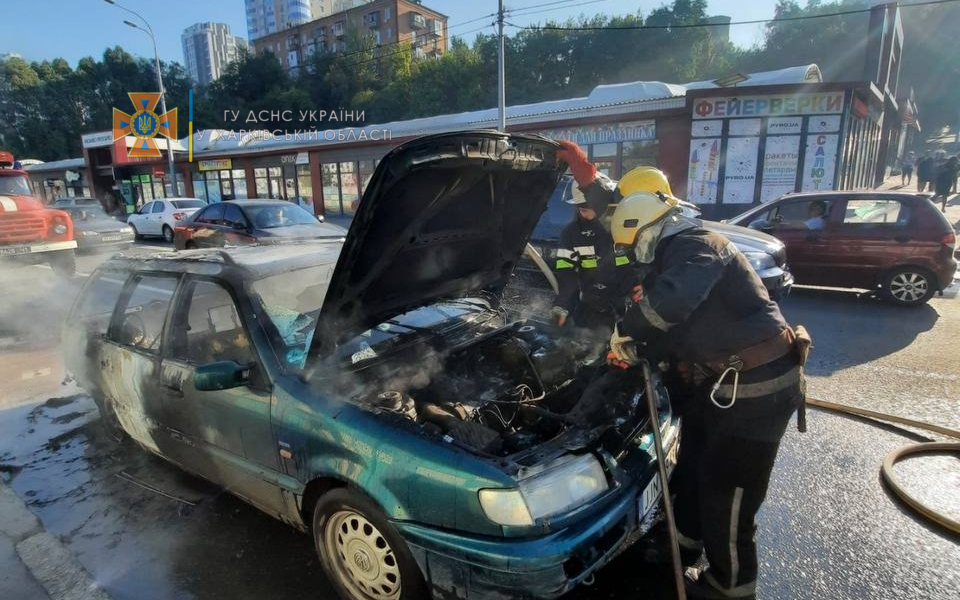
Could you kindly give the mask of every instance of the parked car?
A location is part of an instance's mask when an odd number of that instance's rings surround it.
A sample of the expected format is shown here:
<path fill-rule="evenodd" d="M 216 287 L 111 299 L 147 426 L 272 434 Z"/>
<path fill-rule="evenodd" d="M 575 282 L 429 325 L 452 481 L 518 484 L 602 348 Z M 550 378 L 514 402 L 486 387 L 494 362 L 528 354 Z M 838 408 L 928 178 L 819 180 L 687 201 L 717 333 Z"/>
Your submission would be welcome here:
<path fill-rule="evenodd" d="M 102 207 L 100 201 L 95 198 L 85 197 L 75 197 L 71 198 L 59 198 L 54 200 L 49 206 L 52 208 L 62 209 L 81 206 L 86 207 L 92 206 L 97 207 Z"/>
<path fill-rule="evenodd" d="M 217 483 L 271 515 L 313 535 L 323 569 L 343 599 L 445 597 L 555 597 L 578 585 L 650 528 L 660 494 L 650 427 L 660 427 L 673 465 L 678 445 L 677 422 L 662 384 L 653 382 L 659 414 L 651 419 L 644 408 L 642 375 L 608 368 L 598 348 L 578 339 L 559 339 L 553 327 L 532 321 L 512 322 L 496 303 L 560 175 L 554 142 L 538 137 L 486 131 L 437 135 L 408 142 L 389 153 L 378 166 L 347 238 L 179 252 L 140 258 L 120 255 L 104 263 L 88 280 L 66 322 L 63 334 L 67 365 L 96 400 L 105 419 L 156 454 Z"/>
<path fill-rule="evenodd" d="M 194 213 L 207 205 L 203 200 L 192 198 L 171 198 L 156 200 L 147 203 L 136 212 L 128 216 L 127 223 L 132 227 L 138 239 L 147 236 L 159 236 L 171 243 L 174 239 L 174 231 L 177 226 L 182 224 Z"/>
<path fill-rule="evenodd" d="M 790 292 L 794 280 L 787 262 L 787 253 L 783 243 L 770 235 L 744 227 L 704 220 L 704 227 L 725 236 L 741 250 L 762 280 L 772 299 L 779 301 Z M 572 197 L 574 182 L 573 177 L 565 176 L 552 195 L 546 210 L 535 228 L 530 241 L 550 265 L 555 261 L 562 229 L 575 218 L 575 210 L 566 201 Z M 688 216 L 699 217 L 701 211 L 692 203 L 682 202 L 683 212 Z M 536 269 L 528 260 L 522 264 L 522 269 L 529 273 Z M 524 279 L 536 282 L 543 280 L 534 275 Z"/>
<path fill-rule="evenodd" d="M 220 202 L 209 205 L 198 211 L 186 222 L 176 227 L 174 233 L 174 244 L 177 249 L 187 249 L 263 243 L 282 240 L 305 239 L 328 237 L 343 237 L 347 233 L 343 227 L 319 222 L 317 218 L 296 204 L 280 200 L 241 200 Z"/>
<path fill-rule="evenodd" d="M 952 283 L 957 266 L 954 256 L 956 237 L 950 224 L 925 195 L 899 192 L 838 191 L 830 192 L 789 194 L 745 212 L 729 220 L 732 224 L 748 226 L 770 232 L 786 244 L 792 270 L 799 284 L 877 290 L 883 299 L 898 305 L 920 305 Z M 823 216 L 818 218 L 811 215 L 822 208 Z"/>
<path fill-rule="evenodd" d="M 125 247 L 133 243 L 135 236 L 132 227 L 107 214 L 98 203 L 94 205 L 78 205 L 61 207 L 70 214 L 74 225 L 74 235 L 78 245 L 77 252 L 107 250 Z"/>

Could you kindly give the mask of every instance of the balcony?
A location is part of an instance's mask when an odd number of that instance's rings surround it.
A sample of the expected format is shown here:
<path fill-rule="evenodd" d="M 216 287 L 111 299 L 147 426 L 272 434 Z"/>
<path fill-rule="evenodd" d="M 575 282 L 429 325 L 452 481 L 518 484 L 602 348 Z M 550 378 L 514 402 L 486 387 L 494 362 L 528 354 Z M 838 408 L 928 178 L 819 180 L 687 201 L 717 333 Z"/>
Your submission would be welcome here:
<path fill-rule="evenodd" d="M 299 35 L 294 34 L 287 37 L 287 48 L 292 49 L 299 48 L 301 43 Z"/>
<path fill-rule="evenodd" d="M 314 41 L 324 42 L 326 38 L 326 29 L 323 27 L 318 27 L 314 29 L 313 36 Z"/>
<path fill-rule="evenodd" d="M 338 21 L 332 25 L 332 32 L 335 37 L 340 38 L 345 36 L 346 25 L 344 21 Z"/>
<path fill-rule="evenodd" d="M 364 16 L 364 25 L 370 28 L 375 28 L 379 26 L 380 18 L 379 12 L 372 12 Z"/>
<path fill-rule="evenodd" d="M 414 13 L 410 13 L 409 21 L 411 29 L 422 29 L 426 27 L 426 19 L 421 14 L 413 12 Z"/>
<path fill-rule="evenodd" d="M 432 19 L 427 22 L 427 33 L 432 36 L 441 37 L 443 34 L 443 21 Z"/>

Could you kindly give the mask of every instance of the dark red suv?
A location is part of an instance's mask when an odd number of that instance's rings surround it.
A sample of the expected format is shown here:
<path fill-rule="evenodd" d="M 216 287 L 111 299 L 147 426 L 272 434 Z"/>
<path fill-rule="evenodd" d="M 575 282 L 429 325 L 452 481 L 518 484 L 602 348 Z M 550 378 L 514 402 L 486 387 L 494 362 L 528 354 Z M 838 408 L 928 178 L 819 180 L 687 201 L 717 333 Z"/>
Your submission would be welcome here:
<path fill-rule="evenodd" d="M 958 265 L 954 257 L 956 236 L 949 222 L 926 196 L 908 193 L 857 191 L 827 192 L 789 194 L 733 217 L 729 222 L 768 232 L 785 242 L 788 262 L 797 284 L 878 290 L 883 299 L 899 305 L 920 305 L 952 283 Z"/>

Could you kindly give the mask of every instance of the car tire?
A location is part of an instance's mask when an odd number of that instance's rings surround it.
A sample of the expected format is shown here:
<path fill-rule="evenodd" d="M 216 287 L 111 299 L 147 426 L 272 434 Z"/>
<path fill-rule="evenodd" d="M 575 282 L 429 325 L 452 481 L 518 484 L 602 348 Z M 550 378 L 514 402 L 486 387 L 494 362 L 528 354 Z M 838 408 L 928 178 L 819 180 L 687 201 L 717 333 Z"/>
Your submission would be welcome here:
<path fill-rule="evenodd" d="M 378 506 L 367 497 L 353 490 L 337 488 L 321 496 L 314 508 L 312 531 L 320 562 L 328 579 L 343 600 L 409 600 L 428 597 L 423 576 L 406 543 Z"/>
<path fill-rule="evenodd" d="M 936 290 L 935 278 L 930 272 L 922 268 L 905 266 L 894 269 L 887 273 L 881 284 L 880 293 L 881 298 L 890 303 L 901 306 L 916 306 L 924 304 L 932 297 Z"/>
<path fill-rule="evenodd" d="M 164 225 L 162 229 L 162 236 L 165 242 L 170 243 L 174 242 L 174 233 L 172 229 L 168 225 Z"/>
<path fill-rule="evenodd" d="M 68 278 L 72 278 L 76 272 L 76 258 L 74 250 L 67 250 L 65 251 L 56 251 L 51 258 L 50 265 L 55 274 L 61 277 Z"/>
<path fill-rule="evenodd" d="M 134 235 L 134 239 L 135 241 L 139 241 L 143 239 L 143 237 L 139 232 L 136 226 L 131 224 L 130 227 L 132 228 Z"/>

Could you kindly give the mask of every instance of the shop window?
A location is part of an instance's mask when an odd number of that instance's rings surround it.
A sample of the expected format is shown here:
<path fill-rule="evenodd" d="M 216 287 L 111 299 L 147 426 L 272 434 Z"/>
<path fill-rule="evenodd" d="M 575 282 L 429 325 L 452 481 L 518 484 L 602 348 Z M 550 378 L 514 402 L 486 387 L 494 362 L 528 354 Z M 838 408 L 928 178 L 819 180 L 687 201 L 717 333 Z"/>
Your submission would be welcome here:
<path fill-rule="evenodd" d="M 342 162 L 340 165 L 340 175 L 343 211 L 348 215 L 352 216 L 359 201 L 359 186 L 357 178 L 356 162 Z"/>
<path fill-rule="evenodd" d="M 301 165 L 296 165 L 296 173 L 299 189 L 299 204 L 312 214 L 316 214 L 315 213 L 312 184 L 309 165 Z"/>
<path fill-rule="evenodd" d="M 343 214 L 341 203 L 340 184 L 337 163 L 321 165 L 322 174 L 324 206 L 325 214 L 329 216 L 337 217 Z"/>
<path fill-rule="evenodd" d="M 206 185 L 207 199 L 209 203 L 220 202 L 224 198 L 222 198 L 218 172 L 214 171 L 206 172 Z"/>
<path fill-rule="evenodd" d="M 230 170 L 220 170 L 220 177 L 222 200 L 232 200 L 235 196 L 233 185 L 230 175 Z"/>
<path fill-rule="evenodd" d="M 590 146 L 592 160 L 597 167 L 598 171 L 610 177 L 615 178 L 620 175 L 614 171 L 615 164 L 617 159 L 617 143 L 608 143 L 606 144 L 595 144 Z"/>
<path fill-rule="evenodd" d="M 245 171 L 242 169 L 233 169 L 231 172 L 233 182 L 234 196 L 235 199 L 248 197 L 246 177 Z"/>
<path fill-rule="evenodd" d="M 256 191 L 256 198 L 269 198 L 269 188 L 268 173 L 266 168 L 255 168 L 254 171 Z"/>
<path fill-rule="evenodd" d="M 659 152 L 657 140 L 645 140 L 643 141 L 625 142 L 622 144 L 621 165 L 621 175 L 626 173 L 635 168 L 641 166 L 658 166 L 658 156 Z"/>
<path fill-rule="evenodd" d="M 359 161 L 359 176 L 361 184 L 359 192 L 362 197 L 366 190 L 375 168 L 374 161 L 370 160 Z"/>

